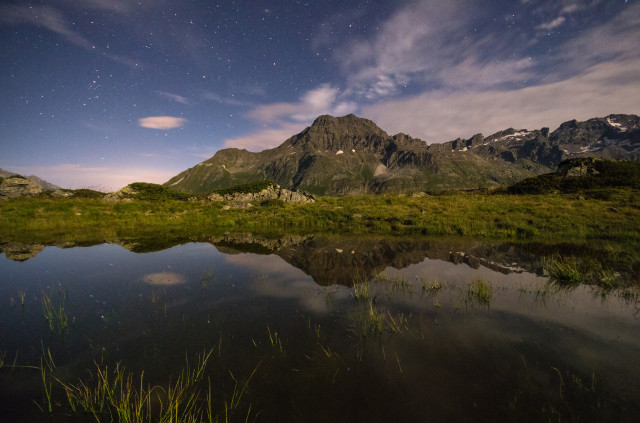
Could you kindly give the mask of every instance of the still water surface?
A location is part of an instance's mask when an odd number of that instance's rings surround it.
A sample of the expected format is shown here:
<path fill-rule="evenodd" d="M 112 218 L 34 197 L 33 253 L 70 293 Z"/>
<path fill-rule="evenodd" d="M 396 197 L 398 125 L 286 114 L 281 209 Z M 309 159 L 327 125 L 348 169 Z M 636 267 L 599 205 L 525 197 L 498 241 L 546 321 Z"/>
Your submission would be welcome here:
<path fill-rule="evenodd" d="M 249 380 L 238 419 L 256 421 L 558 421 L 634 421 L 640 408 L 640 315 L 638 301 L 581 287 L 569 291 L 553 288 L 540 271 L 537 259 L 521 247 L 337 239 L 321 240 L 310 238 L 267 243 L 243 239 L 227 239 L 209 243 L 188 243 L 149 253 L 136 253 L 114 244 L 69 248 L 47 247 L 23 262 L 0 256 L 0 356 L 5 360 L 0 372 L 0 408 L 5 421 L 82 421 L 69 411 L 62 391 L 54 392 L 53 417 L 37 409 L 46 402 L 40 371 L 19 366 L 40 365 L 42 356 L 50 350 L 59 378 L 69 383 L 88 378 L 96 363 L 111 367 L 118 362 L 136 375 L 144 371 L 145 383 L 162 385 L 175 378 L 187 360 L 204 351 L 214 350 L 206 371 L 219 404 L 229 399 L 237 382 Z M 57 311 L 62 306 L 68 321 L 68 331 L 50 330 L 43 307 L 43 298 L 49 298 Z M 489 290 L 489 297 L 477 295 L 478 282 Z"/>

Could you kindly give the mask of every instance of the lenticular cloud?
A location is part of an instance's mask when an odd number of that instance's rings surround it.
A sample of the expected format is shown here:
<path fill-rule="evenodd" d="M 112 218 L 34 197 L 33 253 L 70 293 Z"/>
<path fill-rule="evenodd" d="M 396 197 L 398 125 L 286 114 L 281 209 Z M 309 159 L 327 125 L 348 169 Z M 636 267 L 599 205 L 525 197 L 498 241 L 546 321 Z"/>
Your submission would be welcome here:
<path fill-rule="evenodd" d="M 172 129 L 182 127 L 187 119 L 168 116 L 152 116 L 148 117 L 139 119 L 139 126 L 146 128 L 159 129 Z"/>

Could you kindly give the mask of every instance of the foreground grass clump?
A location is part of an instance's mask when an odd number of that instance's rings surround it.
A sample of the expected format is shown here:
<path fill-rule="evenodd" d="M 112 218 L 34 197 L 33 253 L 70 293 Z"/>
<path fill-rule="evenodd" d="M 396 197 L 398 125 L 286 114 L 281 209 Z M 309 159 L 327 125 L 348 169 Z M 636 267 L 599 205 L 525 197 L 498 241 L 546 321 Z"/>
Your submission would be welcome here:
<path fill-rule="evenodd" d="M 617 255 L 618 263 L 613 260 L 598 260 L 591 257 L 554 257 L 548 258 L 543 261 L 544 268 L 549 275 L 549 279 L 551 283 L 561 287 L 570 288 L 585 284 L 595 286 L 605 291 L 633 286 L 640 282 L 640 256 L 635 252 L 630 255 Z"/>
<path fill-rule="evenodd" d="M 190 195 L 158 184 L 138 182 L 130 184 L 128 187 L 134 192 L 129 196 L 138 200 L 153 201 L 169 201 L 167 200 L 186 201 Z"/>
<path fill-rule="evenodd" d="M 466 297 L 466 302 L 469 304 L 477 304 L 485 306 L 489 306 L 493 295 L 493 289 L 490 284 L 482 279 L 476 279 L 468 284 L 467 288 Z"/>
<path fill-rule="evenodd" d="M 90 372 L 89 376 L 74 383 L 66 383 L 57 377 L 55 366 L 51 360 L 41 367 L 45 396 L 45 403 L 41 409 L 52 413 L 52 399 L 54 395 L 54 385 L 51 381 L 56 381 L 56 388 L 62 388 L 69 408 L 68 412 L 80 416 L 89 414 L 95 422 L 125 422 L 136 423 L 140 422 L 193 423 L 226 421 L 237 418 L 244 420 L 250 418 L 251 408 L 239 415 L 242 401 L 247 391 L 248 385 L 256 370 L 244 381 L 235 380 L 235 387 L 229 398 L 222 404 L 214 404 L 213 391 L 210 378 L 205 378 L 205 370 L 213 350 L 198 355 L 195 367 L 191 367 L 188 361 L 176 379 L 166 385 L 150 385 L 145 383 L 143 374 L 136 378 L 119 363 L 112 369 L 96 364 L 95 372 Z"/>

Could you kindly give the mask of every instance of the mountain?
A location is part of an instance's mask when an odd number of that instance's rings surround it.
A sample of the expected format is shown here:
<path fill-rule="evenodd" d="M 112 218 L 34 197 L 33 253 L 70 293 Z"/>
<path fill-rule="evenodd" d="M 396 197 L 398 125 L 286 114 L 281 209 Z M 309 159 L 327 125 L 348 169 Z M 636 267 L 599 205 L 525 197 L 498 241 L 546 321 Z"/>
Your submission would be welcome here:
<path fill-rule="evenodd" d="M 20 175 L 0 169 L 0 200 L 9 198 L 13 198 L 25 196 L 34 196 L 38 195 L 44 191 L 53 191 L 60 190 L 60 188 L 37 177 L 33 176 L 26 178 Z"/>
<path fill-rule="evenodd" d="M 255 153 L 233 148 L 220 150 L 211 158 L 171 178 L 165 185 L 190 193 L 207 193 L 216 189 L 266 179 L 270 180 L 287 189 L 298 189 L 321 195 L 345 195 L 367 193 L 404 192 L 457 189 L 479 189 L 513 184 L 526 178 L 555 171 L 561 161 L 571 158 L 589 156 L 640 161 L 640 117 L 633 115 L 611 115 L 582 122 L 574 120 L 564 123 L 550 134 L 549 127 L 531 131 L 510 128 L 486 137 L 479 133 L 468 139 L 458 139 L 444 143 L 427 145 L 424 141 L 402 133 L 390 136 L 371 121 L 351 114 L 343 117 L 321 116 L 308 128 L 286 140 L 278 147 Z"/>
<path fill-rule="evenodd" d="M 44 180 L 36 176 L 32 175 L 24 178 L 34 183 L 44 190 L 52 191 L 56 190 L 61 189 L 59 186 L 55 185 Z M 15 175 L 17 173 L 4 170 L 0 168 L 0 178 L 7 178 Z"/>
<path fill-rule="evenodd" d="M 542 194 L 552 192 L 574 193 L 583 190 L 590 190 L 604 188 L 620 188 L 627 187 L 640 189 L 640 162 L 628 161 L 620 161 L 590 157 L 584 157 L 565 160 L 560 163 L 556 172 L 525 179 L 507 188 L 507 191 L 513 194 Z"/>

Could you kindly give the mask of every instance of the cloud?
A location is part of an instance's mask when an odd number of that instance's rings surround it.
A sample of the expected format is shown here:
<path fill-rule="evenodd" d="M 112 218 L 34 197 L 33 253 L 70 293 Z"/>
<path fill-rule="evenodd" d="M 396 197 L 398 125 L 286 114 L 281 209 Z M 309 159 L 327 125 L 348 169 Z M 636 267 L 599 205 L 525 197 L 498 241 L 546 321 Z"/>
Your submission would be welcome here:
<path fill-rule="evenodd" d="M 172 129 L 176 128 L 181 127 L 186 123 L 186 119 L 182 118 L 167 116 L 152 116 L 139 119 L 139 126 L 144 128 L 159 129 L 163 130 Z"/>
<path fill-rule="evenodd" d="M 258 151 L 268 148 L 276 147 L 293 135 L 301 131 L 320 115 L 327 114 L 339 116 L 355 112 L 359 108 L 355 102 L 343 100 L 339 89 L 328 84 L 324 84 L 303 94 L 298 101 L 266 104 L 255 107 L 248 113 L 249 118 L 265 125 L 263 129 L 257 131 L 244 136 L 225 140 L 225 147 L 243 148 L 253 151 Z"/>
<path fill-rule="evenodd" d="M 126 13 L 133 9 L 139 2 L 136 0 L 83 0 L 82 7 L 92 9 L 102 10 L 106 10 L 119 13 Z M 70 4 L 76 6 L 77 0 L 62 0 L 62 2 Z"/>
<path fill-rule="evenodd" d="M 554 29 L 562 25 L 566 20 L 567 19 L 563 16 L 559 16 L 551 21 L 546 23 L 541 24 L 537 26 L 536 25 L 536 29 L 545 30 L 549 30 Z"/>
<path fill-rule="evenodd" d="M 158 92 L 159 95 L 163 97 L 171 100 L 185 105 L 189 105 L 190 103 L 188 99 L 186 97 L 179 95 L 166 92 Z"/>
<path fill-rule="evenodd" d="M 240 137 L 229 139 L 225 141 L 225 147 L 230 147 L 242 149 L 246 149 L 252 151 L 260 151 L 268 148 L 272 148 L 281 144 L 287 139 L 303 130 L 306 126 L 306 124 L 294 123 L 286 124 L 275 129 L 265 129 Z"/>
<path fill-rule="evenodd" d="M 223 104 L 232 106 L 247 107 L 255 107 L 256 105 L 255 103 L 238 100 L 234 98 L 225 98 L 212 91 L 204 91 L 201 95 L 203 99 L 209 101 L 214 101 Z"/>
<path fill-rule="evenodd" d="M 0 7 L 0 22 L 8 23 L 13 25 L 27 23 L 40 27 L 42 27 L 59 35 L 71 43 L 88 50 L 92 50 L 92 44 L 78 32 L 69 25 L 63 14 L 58 10 L 52 7 L 46 6 L 24 6 L 6 5 Z"/>
<path fill-rule="evenodd" d="M 103 55 L 107 58 L 115 62 L 120 63 L 133 69 L 142 69 L 142 64 L 140 61 L 116 54 L 111 53 L 98 48 L 71 26 L 62 11 L 49 6 L 24 6 L 6 5 L 0 7 L 0 23 L 12 25 L 29 24 L 46 29 L 60 36 L 67 41 L 86 50 L 90 50 Z M 85 6 L 101 9 L 124 12 L 129 10 L 128 3 L 124 0 L 111 3 L 111 0 L 94 0 Z"/>
<path fill-rule="evenodd" d="M 297 102 L 285 103 L 275 103 L 259 106 L 248 113 L 250 117 L 261 122 L 272 122 L 280 120 L 290 120 L 296 122 L 310 122 L 318 116 L 324 114 L 335 114 L 335 115 L 351 113 L 357 109 L 356 103 L 348 101 L 340 100 L 340 90 L 328 84 L 324 84 L 319 87 L 307 92 Z"/>
<path fill-rule="evenodd" d="M 478 131 L 488 135 L 509 127 L 537 129 L 547 125 L 553 130 L 562 122 L 573 119 L 581 120 L 613 113 L 629 113 L 640 114 L 640 104 L 637 100 L 640 96 L 640 59 L 601 63 L 593 66 L 581 75 L 561 81 L 509 91 L 438 91 L 425 93 L 404 99 L 383 102 L 363 108 L 362 115 L 377 122 L 380 126 L 391 133 L 406 132 L 429 143 L 446 141 L 461 137 L 469 137 Z"/>
<path fill-rule="evenodd" d="M 115 167 L 107 166 L 93 167 L 70 163 L 47 166 L 25 166 L 11 167 L 12 171 L 22 174 L 35 175 L 61 187 L 70 189 L 89 188 L 107 192 L 114 191 L 134 182 L 164 183 L 183 169 L 173 171 L 165 169 L 160 169 L 136 167 Z"/>
<path fill-rule="evenodd" d="M 485 26 L 481 20 L 485 12 L 472 2 L 464 0 L 446 2 L 425 0 L 401 9 L 380 25 L 380 29 L 371 40 L 356 40 L 338 45 L 334 57 L 347 80 L 347 90 L 364 100 L 372 101 L 397 95 L 408 85 L 415 84 L 422 86 L 456 88 L 460 87 L 489 88 L 504 87 L 530 79 L 533 62 L 514 56 L 510 39 L 501 39 L 489 34 L 468 30 L 476 26 Z"/>

